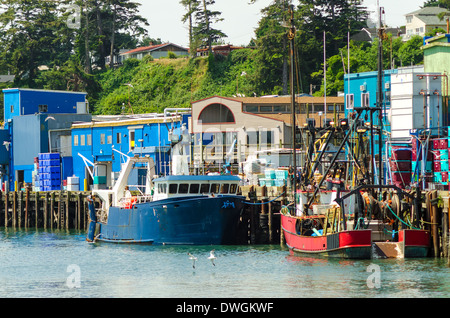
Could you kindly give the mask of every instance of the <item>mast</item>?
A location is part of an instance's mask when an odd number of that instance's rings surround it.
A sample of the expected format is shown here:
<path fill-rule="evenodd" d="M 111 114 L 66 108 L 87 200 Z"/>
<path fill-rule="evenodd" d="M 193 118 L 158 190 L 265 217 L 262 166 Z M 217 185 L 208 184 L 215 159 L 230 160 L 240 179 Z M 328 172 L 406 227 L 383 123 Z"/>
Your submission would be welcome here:
<path fill-rule="evenodd" d="M 378 46 L 378 88 L 377 101 L 379 128 L 379 161 L 379 171 L 378 169 L 379 177 L 379 184 L 382 185 L 384 184 L 383 168 L 382 159 L 383 133 L 383 89 L 382 85 L 383 81 L 383 49 L 382 45 L 384 34 L 384 29 L 382 21 L 382 16 L 384 13 L 384 8 L 379 6 L 379 28 L 378 33 L 379 37 Z M 380 191 L 381 194 L 381 188 Z"/>
<path fill-rule="evenodd" d="M 296 119 L 295 100 L 294 77 L 295 77 L 294 70 L 294 56 L 295 32 L 296 32 L 294 24 L 294 5 L 290 5 L 290 22 L 291 26 L 288 34 L 288 38 L 290 42 L 290 87 L 291 99 L 292 131 L 292 138 L 293 160 L 293 173 L 294 177 L 293 184 L 293 193 L 294 198 L 293 203 L 294 211 L 296 214 L 296 198 L 297 188 L 296 179 L 297 169 L 296 146 Z"/>

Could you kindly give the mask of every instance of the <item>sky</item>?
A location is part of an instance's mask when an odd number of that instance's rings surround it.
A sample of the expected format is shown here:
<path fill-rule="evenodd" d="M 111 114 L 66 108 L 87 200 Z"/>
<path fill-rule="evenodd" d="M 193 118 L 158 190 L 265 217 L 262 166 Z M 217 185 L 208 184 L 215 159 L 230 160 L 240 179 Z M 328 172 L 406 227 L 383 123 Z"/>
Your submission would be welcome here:
<path fill-rule="evenodd" d="M 249 0 L 216 0 L 216 4 L 211 9 L 222 12 L 223 21 L 215 25 L 215 28 L 222 30 L 228 36 L 225 40 L 226 43 L 230 43 L 236 45 L 247 45 L 254 36 L 254 32 L 261 17 L 261 9 L 271 4 L 274 0 L 257 0 L 255 4 L 249 4 Z M 150 0 L 134 0 L 141 4 L 140 11 L 141 16 L 147 19 L 150 24 L 148 28 L 149 36 L 153 38 L 160 38 L 164 42 L 171 42 L 188 48 L 188 33 L 187 24 L 182 23 L 181 19 L 185 11 L 179 0 L 166 0 L 162 1 Z M 377 20 L 377 4 L 385 9 L 385 22 L 388 26 L 393 27 L 405 25 L 405 14 L 418 10 L 426 0 L 364 0 L 363 3 L 371 12 L 372 20 Z"/>

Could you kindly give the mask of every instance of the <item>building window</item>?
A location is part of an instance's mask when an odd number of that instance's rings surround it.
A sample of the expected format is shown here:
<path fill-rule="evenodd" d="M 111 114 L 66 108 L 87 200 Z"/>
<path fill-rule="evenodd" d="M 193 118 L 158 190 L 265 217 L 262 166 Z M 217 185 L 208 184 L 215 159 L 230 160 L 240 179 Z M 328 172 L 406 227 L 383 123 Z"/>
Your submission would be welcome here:
<path fill-rule="evenodd" d="M 89 134 L 87 136 L 87 145 L 90 146 L 92 145 L 92 136 L 93 135 Z"/>
<path fill-rule="evenodd" d="M 412 21 L 413 16 L 412 18 L 412 16 L 408 16 L 407 15 L 406 20 L 407 23 L 411 23 Z"/>
<path fill-rule="evenodd" d="M 285 113 L 286 111 L 286 106 L 274 106 L 273 108 L 273 112 L 276 113 Z"/>
<path fill-rule="evenodd" d="M 14 105 L 11 105 L 10 107 L 11 113 L 14 113 Z"/>
<path fill-rule="evenodd" d="M 107 138 L 107 144 L 112 144 L 112 135 L 108 135 Z"/>
<path fill-rule="evenodd" d="M 116 143 L 119 144 L 121 143 L 121 135 L 122 137 L 121 133 L 116 133 Z"/>
<path fill-rule="evenodd" d="M 222 123 L 235 123 L 235 119 L 233 114 L 231 110 L 226 106 L 221 104 L 212 104 L 204 108 L 199 116 L 198 120 L 201 120 L 203 124 Z"/>
<path fill-rule="evenodd" d="M 245 106 L 245 111 L 248 112 L 253 113 L 257 113 L 258 111 L 258 106 Z"/>
<path fill-rule="evenodd" d="M 135 132 L 134 130 L 129 132 L 129 137 L 130 151 L 133 151 L 135 147 Z"/>
<path fill-rule="evenodd" d="M 81 135 L 80 138 L 80 144 L 81 146 L 85 146 L 86 142 L 85 141 L 85 135 Z"/>
<path fill-rule="evenodd" d="M 78 135 L 74 135 L 74 146 L 78 146 L 79 144 L 79 136 Z"/>
<path fill-rule="evenodd" d="M 259 135 L 258 131 L 248 131 L 247 134 L 247 147 L 251 145 L 258 145 L 259 143 Z"/>
<path fill-rule="evenodd" d="M 354 94 L 347 94 L 346 97 L 346 108 L 349 109 L 353 109 L 354 107 Z"/>
<path fill-rule="evenodd" d="M 105 144 L 105 136 L 106 138 L 105 134 L 101 134 L 100 137 L 100 144 L 103 145 Z"/>
<path fill-rule="evenodd" d="M 260 106 L 260 112 L 263 113 L 269 113 L 273 112 L 272 106 Z"/>
<path fill-rule="evenodd" d="M 370 105 L 370 98 L 369 93 L 362 93 L 361 96 L 361 106 L 364 107 L 369 107 Z"/>

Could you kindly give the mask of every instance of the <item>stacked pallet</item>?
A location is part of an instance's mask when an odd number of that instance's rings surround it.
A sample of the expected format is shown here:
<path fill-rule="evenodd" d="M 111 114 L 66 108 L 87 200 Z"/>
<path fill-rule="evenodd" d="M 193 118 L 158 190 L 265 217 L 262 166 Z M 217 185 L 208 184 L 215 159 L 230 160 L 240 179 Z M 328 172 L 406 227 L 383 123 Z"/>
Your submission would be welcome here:
<path fill-rule="evenodd" d="M 433 167 L 434 177 L 433 181 L 444 185 L 448 185 L 449 169 L 449 155 L 448 142 L 448 138 L 443 138 L 439 139 L 433 139 Z"/>
<path fill-rule="evenodd" d="M 60 153 L 40 153 L 38 159 L 39 157 L 39 177 L 40 191 L 52 191 L 61 190 L 61 168 Z"/>
<path fill-rule="evenodd" d="M 409 148 L 400 147 L 392 146 L 391 152 L 391 156 L 389 162 L 392 174 L 392 183 L 398 187 L 403 189 L 411 184 L 412 156 L 412 150 Z"/>

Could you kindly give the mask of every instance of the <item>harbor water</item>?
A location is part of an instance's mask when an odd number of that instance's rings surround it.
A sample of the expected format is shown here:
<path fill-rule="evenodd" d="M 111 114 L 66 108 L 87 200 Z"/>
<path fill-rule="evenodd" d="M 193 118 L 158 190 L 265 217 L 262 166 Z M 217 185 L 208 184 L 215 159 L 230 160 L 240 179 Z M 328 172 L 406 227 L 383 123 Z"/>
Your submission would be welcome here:
<path fill-rule="evenodd" d="M 6 229 L 2 228 L 0 232 L 0 298 L 9 298 L 163 298 L 337 298 L 384 298 L 388 297 L 441 298 L 450 297 L 450 269 L 446 260 L 433 258 L 421 259 L 398 259 L 342 260 L 291 256 L 286 248 L 275 245 L 249 246 L 183 246 L 119 245 L 104 243 L 87 243 L 83 232 L 57 232 Z M 213 248 L 217 257 L 214 264 L 207 258 Z M 197 257 L 194 268 L 188 252 Z"/>

